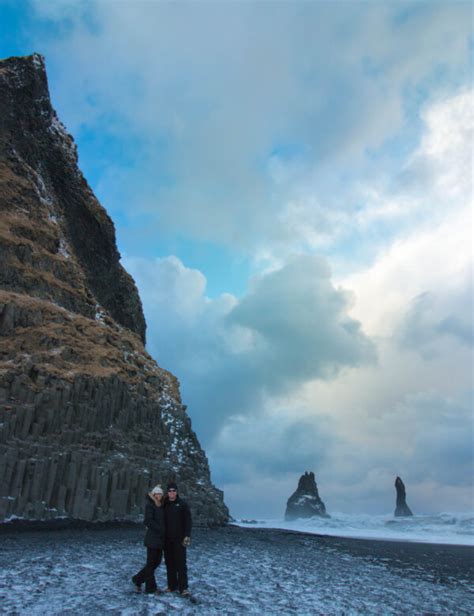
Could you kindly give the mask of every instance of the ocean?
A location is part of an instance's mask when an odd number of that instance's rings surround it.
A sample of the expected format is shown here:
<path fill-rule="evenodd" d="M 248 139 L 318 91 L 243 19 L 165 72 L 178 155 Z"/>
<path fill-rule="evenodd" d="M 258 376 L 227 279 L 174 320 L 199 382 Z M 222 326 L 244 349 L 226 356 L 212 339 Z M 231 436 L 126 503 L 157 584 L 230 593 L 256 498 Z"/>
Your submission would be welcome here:
<path fill-rule="evenodd" d="M 244 527 L 269 528 L 341 537 L 435 543 L 440 544 L 465 545 L 474 546 L 474 512 L 472 513 L 447 513 L 414 515 L 413 517 L 397 518 L 390 514 L 382 515 L 331 513 L 331 518 L 319 518 L 301 519 L 289 522 L 279 519 L 257 520 L 239 520 L 234 523 Z"/>

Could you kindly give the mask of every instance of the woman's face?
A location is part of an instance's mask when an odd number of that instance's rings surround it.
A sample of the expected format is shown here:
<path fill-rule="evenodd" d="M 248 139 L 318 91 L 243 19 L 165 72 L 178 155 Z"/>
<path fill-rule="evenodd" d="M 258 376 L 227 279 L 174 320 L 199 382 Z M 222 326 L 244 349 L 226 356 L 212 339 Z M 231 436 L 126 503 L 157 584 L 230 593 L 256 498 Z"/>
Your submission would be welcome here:
<path fill-rule="evenodd" d="M 156 504 L 159 505 L 160 505 L 162 501 L 163 495 L 159 493 L 154 493 L 153 496 L 154 499 Z"/>

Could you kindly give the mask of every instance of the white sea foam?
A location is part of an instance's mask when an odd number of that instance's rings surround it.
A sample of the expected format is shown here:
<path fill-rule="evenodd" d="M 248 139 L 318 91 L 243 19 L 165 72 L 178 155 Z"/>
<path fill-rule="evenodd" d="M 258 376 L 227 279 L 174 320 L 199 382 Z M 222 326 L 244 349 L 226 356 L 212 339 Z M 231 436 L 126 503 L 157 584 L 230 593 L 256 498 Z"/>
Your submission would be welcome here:
<path fill-rule="evenodd" d="M 421 542 L 458 545 L 469 545 L 474 546 L 474 513 L 455 513 L 423 514 L 405 518 L 396 518 L 392 515 L 347 514 L 343 513 L 331 513 L 331 518 L 314 517 L 309 519 L 299 519 L 291 522 L 280 519 L 256 520 L 241 520 L 236 522 L 239 526 L 248 527 L 272 528 L 341 537 Z"/>

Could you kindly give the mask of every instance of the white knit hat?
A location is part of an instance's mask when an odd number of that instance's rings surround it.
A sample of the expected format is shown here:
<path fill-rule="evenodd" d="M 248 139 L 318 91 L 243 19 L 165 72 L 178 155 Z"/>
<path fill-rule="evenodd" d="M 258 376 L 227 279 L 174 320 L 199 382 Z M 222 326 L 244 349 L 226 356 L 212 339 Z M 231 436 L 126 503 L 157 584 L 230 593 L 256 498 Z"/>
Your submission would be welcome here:
<path fill-rule="evenodd" d="M 163 495 L 163 492 L 164 494 L 162 487 L 159 485 L 157 485 L 152 489 L 151 494 L 159 494 Z"/>

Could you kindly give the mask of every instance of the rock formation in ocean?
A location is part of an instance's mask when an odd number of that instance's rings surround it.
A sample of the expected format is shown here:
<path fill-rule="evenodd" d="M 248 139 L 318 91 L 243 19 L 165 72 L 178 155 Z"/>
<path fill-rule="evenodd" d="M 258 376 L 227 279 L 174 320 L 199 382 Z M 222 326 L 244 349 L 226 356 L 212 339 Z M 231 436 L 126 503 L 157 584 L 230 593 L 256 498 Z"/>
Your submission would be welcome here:
<path fill-rule="evenodd" d="M 300 518 L 309 518 L 314 516 L 327 517 L 331 517 L 327 514 L 325 506 L 319 495 L 314 473 L 312 472 L 305 472 L 299 479 L 297 490 L 291 495 L 287 502 L 285 516 L 285 520 L 292 520 Z"/>
<path fill-rule="evenodd" d="M 64 516 L 87 520 L 140 519 L 146 492 L 154 483 L 176 479 L 191 505 L 197 524 L 222 524 L 229 518 L 222 492 L 211 484 L 207 458 L 198 441 L 181 399 L 177 378 L 157 365 L 144 348 L 146 327 L 141 302 L 133 280 L 120 264 L 113 222 L 97 200 L 79 169 L 75 144 L 51 106 L 43 57 L 37 54 L 28 57 L 10 58 L 0 63 L 0 520 L 21 517 L 29 519 L 50 519 Z"/>
<path fill-rule="evenodd" d="M 397 517 L 412 516 L 413 514 L 406 502 L 406 493 L 405 486 L 401 478 L 397 476 L 395 481 L 396 495 L 396 508 L 394 514 Z"/>

